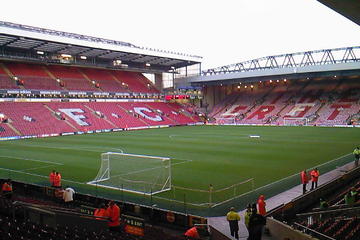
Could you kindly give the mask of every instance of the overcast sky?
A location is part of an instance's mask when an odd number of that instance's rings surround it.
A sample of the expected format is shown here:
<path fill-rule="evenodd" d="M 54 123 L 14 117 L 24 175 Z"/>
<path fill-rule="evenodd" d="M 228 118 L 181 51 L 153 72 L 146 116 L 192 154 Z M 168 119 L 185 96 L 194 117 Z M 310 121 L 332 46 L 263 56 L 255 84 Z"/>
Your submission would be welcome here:
<path fill-rule="evenodd" d="M 203 56 L 203 69 L 221 66 L 270 55 L 328 48 L 355 46 L 360 45 L 360 27 L 354 23 L 330 9 L 315 0 L 217 0 L 129 0 L 125 1 L 117 0 L 64 0 L 60 1 L 48 0 L 13 0 L 1 2 L 1 20 L 28 25 L 100 37 L 129 42 L 137 45 Z"/>

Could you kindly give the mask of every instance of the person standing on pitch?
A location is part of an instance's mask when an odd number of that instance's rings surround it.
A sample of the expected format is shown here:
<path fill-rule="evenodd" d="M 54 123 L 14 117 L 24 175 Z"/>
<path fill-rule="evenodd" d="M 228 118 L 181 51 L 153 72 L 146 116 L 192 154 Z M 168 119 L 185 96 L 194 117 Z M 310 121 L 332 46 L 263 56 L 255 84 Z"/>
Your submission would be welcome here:
<path fill-rule="evenodd" d="M 51 187 L 54 187 L 54 182 L 56 174 L 56 172 L 57 171 L 53 170 L 52 171 L 49 175 L 49 181 L 51 185 Z"/>
<path fill-rule="evenodd" d="M 311 190 L 313 190 L 313 189 L 318 187 L 318 182 L 319 174 L 320 174 L 317 168 L 313 169 L 310 173 L 311 177 Z"/>
<path fill-rule="evenodd" d="M 260 195 L 258 201 L 257 200 L 258 207 L 258 211 L 260 215 L 265 216 L 266 214 L 266 204 L 264 199 L 264 195 Z"/>
<path fill-rule="evenodd" d="M 306 170 L 305 169 L 300 173 L 301 181 L 301 182 L 303 186 L 303 194 L 305 194 L 307 190 L 306 187 L 306 186 L 308 182 L 308 178 Z"/>
<path fill-rule="evenodd" d="M 229 223 L 231 236 L 236 237 L 234 238 L 239 239 L 239 235 L 238 234 L 239 228 L 238 221 L 240 221 L 240 215 L 236 212 L 234 207 L 231 207 L 229 212 L 227 214 L 227 220 Z"/>
<path fill-rule="evenodd" d="M 358 167 L 360 155 L 360 151 L 359 147 L 356 147 L 353 152 L 353 154 L 355 158 L 355 167 Z"/>

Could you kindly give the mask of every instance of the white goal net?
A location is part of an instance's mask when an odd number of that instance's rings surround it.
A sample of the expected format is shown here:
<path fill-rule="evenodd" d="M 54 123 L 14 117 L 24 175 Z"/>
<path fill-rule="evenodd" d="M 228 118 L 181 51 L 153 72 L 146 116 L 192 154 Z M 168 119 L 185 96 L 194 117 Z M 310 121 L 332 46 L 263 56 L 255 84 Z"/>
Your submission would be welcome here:
<path fill-rule="evenodd" d="M 303 118 L 291 117 L 287 117 L 282 120 L 284 120 L 283 123 L 284 126 L 307 126 L 308 124 L 308 118 Z"/>
<path fill-rule="evenodd" d="M 150 195 L 170 190 L 171 188 L 171 163 L 170 158 L 122 153 L 108 152 L 101 154 L 101 167 L 95 179 L 87 184 L 89 184 L 114 189 L 143 194 Z"/>
<path fill-rule="evenodd" d="M 216 118 L 216 124 L 221 125 L 235 125 L 236 123 L 236 122 L 235 118 Z"/>

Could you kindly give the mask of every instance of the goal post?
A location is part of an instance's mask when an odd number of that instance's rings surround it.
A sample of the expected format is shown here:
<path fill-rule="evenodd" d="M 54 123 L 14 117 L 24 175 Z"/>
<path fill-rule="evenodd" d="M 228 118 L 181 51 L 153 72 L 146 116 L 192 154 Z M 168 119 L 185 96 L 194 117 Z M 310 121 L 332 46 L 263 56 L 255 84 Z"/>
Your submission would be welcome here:
<path fill-rule="evenodd" d="M 233 116 L 232 118 L 216 118 L 216 124 L 221 125 L 236 125 L 236 120 Z"/>
<path fill-rule="evenodd" d="M 171 162 L 170 158 L 164 157 L 142 155 L 123 153 L 111 152 L 101 153 L 101 165 L 97 175 L 93 181 L 88 182 L 88 184 L 113 189 L 142 194 L 149 195 L 155 194 L 166 191 L 171 190 Z"/>
<path fill-rule="evenodd" d="M 308 118 L 304 117 L 287 117 L 283 118 L 283 125 L 286 126 L 307 126 L 308 124 Z"/>

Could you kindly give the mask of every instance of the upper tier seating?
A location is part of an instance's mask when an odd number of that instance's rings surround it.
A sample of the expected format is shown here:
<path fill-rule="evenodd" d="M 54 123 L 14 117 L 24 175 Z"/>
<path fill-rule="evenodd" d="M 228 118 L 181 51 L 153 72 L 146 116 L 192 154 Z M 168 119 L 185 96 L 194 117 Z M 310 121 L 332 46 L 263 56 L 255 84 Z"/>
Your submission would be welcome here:
<path fill-rule="evenodd" d="M 4 73 L 1 73 L 0 71 L 0 89 L 17 89 L 19 88 L 16 84 L 14 80 L 10 79 L 10 77 Z M 0 70 L 1 72 L 1 67 Z"/>
<path fill-rule="evenodd" d="M 90 81 L 85 78 L 78 68 L 74 67 L 70 67 L 60 66 L 51 65 L 46 67 L 55 77 L 59 79 L 64 83 L 64 87 L 69 90 L 90 91 L 98 91 L 98 90 Z"/>
<path fill-rule="evenodd" d="M 128 92 L 126 88 L 111 74 L 111 71 L 99 69 L 95 69 L 86 68 L 82 69 L 79 69 L 84 73 L 89 77 L 88 78 L 95 82 L 99 84 L 100 88 L 104 91 L 109 92 Z"/>
<path fill-rule="evenodd" d="M 61 90 L 61 88 L 56 80 L 50 77 L 45 71 L 42 66 L 34 64 L 14 63 L 8 62 L 4 64 L 14 76 L 19 77 L 17 79 L 25 81 L 23 85 L 25 89 L 44 90 Z"/>
<path fill-rule="evenodd" d="M 44 65 L 10 62 L 2 62 L 2 66 L 0 66 L 0 88 L 5 89 L 14 89 L 19 88 L 11 77 L 12 76 L 16 76 L 20 80 L 25 81 L 22 88 L 34 90 L 61 90 L 84 91 L 95 91 L 118 92 L 152 93 L 160 93 L 149 80 L 142 73 L 88 68 L 84 68 L 67 66 L 53 65 Z"/>
<path fill-rule="evenodd" d="M 128 91 L 139 93 L 160 93 L 157 89 L 153 87 L 152 83 L 144 76 L 140 73 L 131 72 L 117 71 L 111 71 L 112 75 L 116 77 L 116 79 L 120 81 L 122 83 L 130 90 Z"/>

